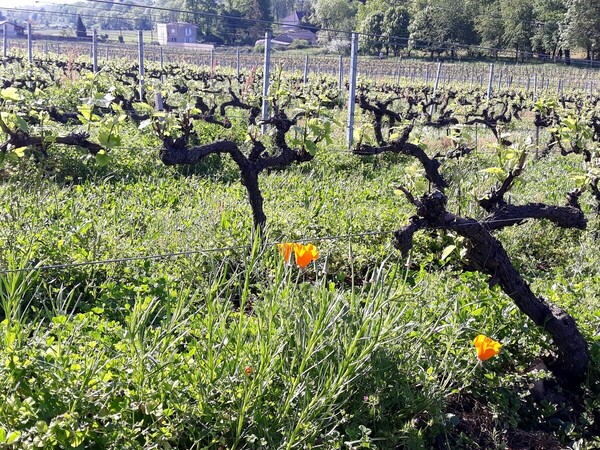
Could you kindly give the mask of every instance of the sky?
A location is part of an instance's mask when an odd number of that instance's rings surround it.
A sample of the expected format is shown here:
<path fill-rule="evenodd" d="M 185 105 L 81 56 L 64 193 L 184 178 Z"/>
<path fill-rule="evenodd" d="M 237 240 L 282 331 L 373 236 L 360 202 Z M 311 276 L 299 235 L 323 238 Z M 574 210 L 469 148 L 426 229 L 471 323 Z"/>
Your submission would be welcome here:
<path fill-rule="evenodd" d="M 32 0 L 0 0 L 0 11 L 4 7 L 10 8 L 15 7 L 22 7 L 29 6 L 27 7 L 35 6 L 39 7 L 50 4 L 64 4 L 73 3 L 80 0 L 44 0 L 40 1 Z"/>

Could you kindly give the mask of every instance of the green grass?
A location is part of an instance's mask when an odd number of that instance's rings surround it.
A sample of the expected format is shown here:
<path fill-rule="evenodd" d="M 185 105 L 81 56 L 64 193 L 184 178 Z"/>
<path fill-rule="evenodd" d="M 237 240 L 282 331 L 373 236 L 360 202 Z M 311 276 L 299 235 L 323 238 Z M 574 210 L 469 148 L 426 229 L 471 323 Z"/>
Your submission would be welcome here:
<path fill-rule="evenodd" d="M 9 394 L 0 414 L 0 422 L 7 433 L 18 431 L 23 449 L 28 441 L 49 447 L 98 445 L 132 449 L 172 443 L 188 448 L 290 448 L 351 446 L 427 448 L 441 435 L 469 447 L 467 436 L 457 436 L 445 406 L 458 394 L 487 400 L 502 419 L 493 424 L 498 431 L 523 427 L 522 410 L 535 405 L 526 386 L 537 376 L 522 373 L 536 356 L 553 348 L 544 335 L 534 329 L 499 290 L 489 290 L 483 277 L 455 273 L 452 262 L 442 271 L 407 271 L 387 235 L 317 242 L 321 255 L 316 264 L 303 271 L 284 266 L 275 248 L 237 248 L 248 241 L 250 218 L 244 192 L 226 162 L 210 176 L 185 174 L 159 166 L 149 155 L 140 155 L 140 173 L 102 175 L 102 171 L 75 185 L 39 180 L 5 183 L 2 187 L 4 217 L 12 219 L 3 223 L 4 258 L 15 258 L 8 268 L 230 246 L 236 249 L 164 260 L 90 266 L 2 276 L 7 305 L 21 298 L 17 314 L 2 323 L 3 390 Z M 363 160 L 324 151 L 314 162 L 263 176 L 270 242 L 396 228 L 404 224 L 411 212 L 404 199 L 393 194 L 394 181 L 401 180 L 404 160 L 390 156 Z M 573 313 L 598 356 L 598 280 L 593 275 L 598 257 L 592 232 L 565 232 L 540 223 L 504 231 L 502 238 L 517 263 L 532 276 L 540 293 Z M 504 344 L 502 355 L 482 366 L 476 364 L 471 339 L 482 331 Z M 434 247 L 440 253 L 446 239 L 420 236 L 412 260 L 426 264 Z M 585 427 L 575 421 L 571 434 L 561 435 L 564 443 L 578 437 Z M 551 170 L 558 160 L 537 162 L 539 172 Z M 537 409 L 531 413 L 542 422 L 553 415 Z M 524 185 L 514 196 L 530 197 L 532 187 Z M 552 271 L 539 273 L 538 263 L 547 259 Z M 456 165 L 466 175 L 473 172 L 467 162 Z"/>
<path fill-rule="evenodd" d="M 141 148 L 113 150 L 107 167 L 75 150 L 55 149 L 43 163 L 26 156 L 2 173 L 0 216 L 0 267 L 15 270 L 59 264 L 198 250 L 186 256 L 0 273 L 0 386 L 5 398 L 0 404 L 0 448 L 274 448 L 408 448 L 507 448 L 520 439 L 529 448 L 548 446 L 592 449 L 598 446 L 600 293 L 598 235 L 600 224 L 587 193 L 581 203 L 590 220 L 586 231 L 562 230 L 545 223 L 531 223 L 497 233 L 513 260 L 537 293 L 572 313 L 589 343 L 593 362 L 588 381 L 575 397 L 541 398 L 531 386 L 549 375 L 530 368 L 535 359 L 552 353 L 553 343 L 535 327 L 498 288 L 489 288 L 486 277 L 462 270 L 457 253 L 441 262 L 442 250 L 457 240 L 453 235 L 418 233 L 409 262 L 393 246 L 390 232 L 404 226 L 415 210 L 394 188 L 412 181 L 406 170 L 414 161 L 393 154 L 362 159 L 343 151 L 343 130 L 336 132 L 334 145 L 321 145 L 314 161 L 260 175 L 268 222 L 264 244 L 250 239 L 250 210 L 234 164 L 226 157 L 213 157 L 192 169 L 166 168 L 158 161 L 153 138 L 129 124 L 122 132 L 123 144 Z M 511 192 L 512 202 L 542 201 L 561 205 L 582 169 L 581 158 L 553 156 L 530 161 L 522 181 Z M 496 165 L 496 151 L 483 145 L 473 156 L 444 163 L 443 172 L 451 180 L 449 209 L 475 218 L 484 215 L 474 204 L 496 181 L 480 169 Z M 274 244 L 312 238 L 321 255 L 306 269 L 285 265 Z M 471 340 L 481 332 L 503 343 L 501 355 L 484 363 L 477 362 Z M 47 94 L 58 105 L 66 105 L 89 93 L 78 83 Z M 443 149 L 443 132 L 422 131 L 431 153 Z M 207 126 L 202 136 L 214 136 L 215 130 Z M 343 237 L 367 231 L 382 234 Z M 428 189 L 415 181 L 415 193 Z M 524 142 L 527 132 L 514 132 Z M 241 124 L 226 133 L 240 133 Z"/>

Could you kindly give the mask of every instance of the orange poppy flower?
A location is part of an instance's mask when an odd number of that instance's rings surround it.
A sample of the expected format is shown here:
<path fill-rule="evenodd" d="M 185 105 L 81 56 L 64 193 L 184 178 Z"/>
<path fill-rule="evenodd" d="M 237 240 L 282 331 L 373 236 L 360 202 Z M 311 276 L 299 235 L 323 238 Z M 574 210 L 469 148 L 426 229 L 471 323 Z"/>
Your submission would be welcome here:
<path fill-rule="evenodd" d="M 284 259 L 285 263 L 290 263 L 291 255 L 293 249 L 295 244 L 291 243 L 278 243 L 277 246 L 280 252 Z"/>
<path fill-rule="evenodd" d="M 294 249 L 296 264 L 301 268 L 307 267 L 310 263 L 318 258 L 319 254 L 316 248 L 313 244 L 307 244 L 307 245 L 296 243 L 294 245 Z"/>
<path fill-rule="evenodd" d="M 246 366 L 244 370 L 244 372 L 246 376 L 250 376 L 253 372 L 253 370 L 252 366 Z"/>
<path fill-rule="evenodd" d="M 484 361 L 490 358 L 499 354 L 500 350 L 502 346 L 501 344 L 484 335 L 480 334 L 475 338 L 473 342 L 477 352 L 477 356 L 479 360 Z"/>

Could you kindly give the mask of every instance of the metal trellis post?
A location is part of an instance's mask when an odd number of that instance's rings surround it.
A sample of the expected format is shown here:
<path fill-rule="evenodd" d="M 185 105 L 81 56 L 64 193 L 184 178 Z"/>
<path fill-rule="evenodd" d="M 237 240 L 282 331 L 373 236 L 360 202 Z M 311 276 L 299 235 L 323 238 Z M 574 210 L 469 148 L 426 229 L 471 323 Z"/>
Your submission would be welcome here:
<path fill-rule="evenodd" d="M 265 45 L 264 62 L 263 75 L 262 110 L 262 120 L 264 121 L 268 119 L 268 96 L 270 77 L 270 62 L 271 40 L 271 32 L 267 31 L 265 34 Z M 261 130 L 264 135 L 267 131 L 267 125 L 263 123 Z"/>
<path fill-rule="evenodd" d="M 7 38 L 7 23 L 4 23 L 3 28 L 3 63 L 5 67 L 7 63 L 8 36 Z"/>
<path fill-rule="evenodd" d="M 93 65 L 93 70 L 94 74 L 98 72 L 98 56 L 97 35 L 97 30 L 95 29 L 94 28 L 92 38 L 93 42 L 92 46 L 93 50 L 93 55 L 92 59 Z"/>
<path fill-rule="evenodd" d="M 32 40 L 32 28 L 31 23 L 28 23 L 28 41 L 27 45 L 28 49 L 28 60 L 29 64 L 33 64 L 33 59 Z"/>
<path fill-rule="evenodd" d="M 303 78 L 303 82 L 305 85 L 308 81 L 309 62 L 309 56 L 307 55 L 305 55 L 304 70 Z"/>
<path fill-rule="evenodd" d="M 350 70 L 349 90 L 348 101 L 348 119 L 347 140 L 348 148 L 351 148 L 353 144 L 354 134 L 353 136 L 354 128 L 355 96 L 356 94 L 357 68 L 358 46 L 358 33 L 352 33 L 351 49 Z"/>
<path fill-rule="evenodd" d="M 144 52 L 143 35 L 143 31 L 139 29 L 138 33 L 139 55 L 139 93 L 140 101 L 143 102 L 144 96 L 144 76 L 145 72 L 144 67 Z"/>
<path fill-rule="evenodd" d="M 442 62 L 440 61 L 437 66 L 436 77 L 433 92 L 432 97 L 436 95 L 439 86 L 440 76 L 441 72 Z M 430 107 L 429 114 L 431 117 L 433 114 L 435 105 L 432 104 Z"/>
<path fill-rule="evenodd" d="M 494 63 L 491 63 L 490 65 L 489 78 L 487 91 L 487 95 L 488 101 L 491 97 L 492 91 L 492 85 L 494 74 Z"/>
<path fill-rule="evenodd" d="M 344 76 L 343 72 L 344 68 L 343 61 L 343 55 L 340 55 L 339 60 L 339 64 L 338 83 L 338 89 L 340 93 L 341 94 L 343 87 L 343 82 Z"/>

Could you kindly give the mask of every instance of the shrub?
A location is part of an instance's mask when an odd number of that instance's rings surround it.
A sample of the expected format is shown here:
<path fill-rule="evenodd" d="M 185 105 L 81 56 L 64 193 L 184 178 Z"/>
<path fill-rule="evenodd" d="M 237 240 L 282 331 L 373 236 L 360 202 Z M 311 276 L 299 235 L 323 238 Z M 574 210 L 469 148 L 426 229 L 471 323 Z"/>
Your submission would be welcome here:
<path fill-rule="evenodd" d="M 339 39 L 334 39 L 329 42 L 327 46 L 327 50 L 331 53 L 339 53 L 347 55 L 350 53 L 350 49 L 351 43 L 349 40 Z"/>
<path fill-rule="evenodd" d="M 306 40 L 298 39 L 300 40 L 294 40 L 290 45 L 288 48 L 291 49 L 304 49 L 310 47 L 310 43 Z"/>

